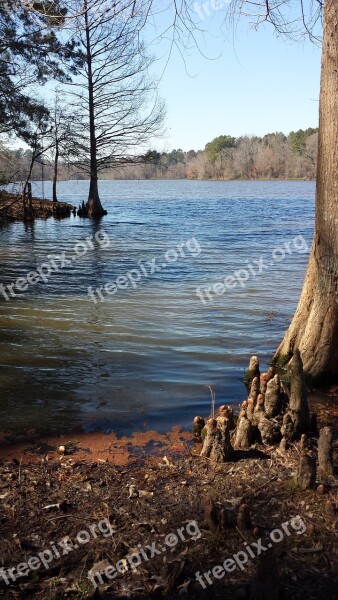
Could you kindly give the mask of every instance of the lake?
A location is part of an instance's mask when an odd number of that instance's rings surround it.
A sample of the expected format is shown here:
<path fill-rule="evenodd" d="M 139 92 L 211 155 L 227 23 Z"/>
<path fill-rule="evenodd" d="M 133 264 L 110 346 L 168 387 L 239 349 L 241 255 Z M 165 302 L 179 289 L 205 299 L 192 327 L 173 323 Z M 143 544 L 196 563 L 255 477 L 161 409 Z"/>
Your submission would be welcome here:
<path fill-rule="evenodd" d="M 301 181 L 268 182 L 248 181 L 216 182 L 192 181 L 101 181 L 101 201 L 110 214 L 99 222 L 74 217 L 64 220 L 37 220 L 32 223 L 10 223 L 0 229 L 1 279 L 5 292 L 0 295 L 0 408 L 1 430 L 16 433 L 31 430 L 48 433 L 97 429 L 122 433 L 155 428 L 164 431 L 177 424 L 189 429 L 194 415 L 208 415 L 210 408 L 210 385 L 215 392 L 217 404 L 228 403 L 238 405 L 246 396 L 242 380 L 250 355 L 258 354 L 264 369 L 282 337 L 296 307 L 304 276 L 313 233 L 315 183 Z M 59 199 L 78 204 L 87 197 L 88 181 L 71 181 L 59 183 Z M 40 270 L 44 277 L 27 282 L 27 274 Z M 51 198 L 51 185 L 48 181 L 43 188 L 47 198 Z M 41 184 L 33 183 L 33 195 L 41 195 Z M 18 287 L 7 288 L 20 277 L 25 279 Z"/>

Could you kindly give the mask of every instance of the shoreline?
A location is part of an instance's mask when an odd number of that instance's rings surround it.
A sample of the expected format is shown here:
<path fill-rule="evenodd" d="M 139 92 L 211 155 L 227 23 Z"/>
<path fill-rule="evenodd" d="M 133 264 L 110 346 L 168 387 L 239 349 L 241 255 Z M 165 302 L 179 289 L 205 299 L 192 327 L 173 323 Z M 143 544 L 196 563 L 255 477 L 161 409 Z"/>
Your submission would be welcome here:
<path fill-rule="evenodd" d="M 50 200 L 33 197 L 32 200 L 32 212 L 28 215 L 24 213 L 21 195 L 11 194 L 6 194 L 0 203 L 0 224 L 5 223 L 19 221 L 29 222 L 37 218 L 46 219 L 52 217 L 60 219 L 69 217 L 76 207 L 66 202 L 60 202 L 54 203 Z"/>
<path fill-rule="evenodd" d="M 24 214 L 21 195 L 10 192 L 0 191 L 0 226 L 5 223 L 19 221 L 29 222 L 38 219 L 47 219 L 51 217 L 61 219 L 70 217 L 72 213 L 77 214 L 77 207 L 65 201 L 59 201 L 55 203 L 49 199 L 43 199 L 36 197 L 32 197 L 32 210 L 30 214 Z M 306 179 L 302 178 L 288 179 L 263 178 L 257 179 L 222 179 L 214 178 L 202 179 L 188 178 L 180 179 L 162 178 L 124 179 L 100 179 L 101 182 L 108 181 L 120 182 L 127 181 L 134 182 L 147 181 L 156 182 L 154 181 L 171 182 L 169 181 L 182 182 L 192 181 L 201 182 L 264 182 L 315 182 L 315 179 Z M 89 179 L 59 179 L 60 182 L 84 181 L 89 182 Z M 39 183 L 41 180 L 34 180 L 33 183 Z"/>
<path fill-rule="evenodd" d="M 190 431 L 182 429 L 181 425 L 177 424 L 165 432 L 160 432 L 155 429 L 143 431 L 132 431 L 128 434 L 120 435 L 116 432 L 105 433 L 99 430 L 88 432 L 78 430 L 48 434 L 32 430 L 22 433 L 0 432 L 0 460 L 19 460 L 24 464 L 36 463 L 46 456 L 52 459 L 59 458 L 58 448 L 63 445 L 66 450 L 63 456 L 86 461 L 101 460 L 114 465 L 129 465 L 135 460 L 139 460 L 141 456 L 145 457 L 157 456 L 159 452 L 165 453 L 174 450 L 178 452 L 190 452 L 196 444 L 192 431 L 192 422 Z M 314 390 L 309 393 L 309 403 L 311 410 L 317 414 L 319 425 L 324 426 L 329 423 L 338 430 L 338 386 L 331 386 L 330 388 Z"/>
<path fill-rule="evenodd" d="M 159 181 L 172 181 L 183 182 L 187 181 L 210 182 L 255 182 L 255 181 L 259 182 L 263 181 L 272 182 L 315 182 L 317 178 L 247 178 L 235 179 L 213 178 L 160 178 L 158 177 L 154 178 L 150 177 L 148 178 L 135 178 L 131 179 L 127 178 L 118 178 L 114 179 L 106 178 L 99 178 L 98 182 L 109 181 L 116 181 L 120 182 L 127 181 L 152 181 L 150 182 Z M 58 183 L 65 182 L 84 181 L 89 183 L 90 179 L 77 179 L 60 179 Z M 38 180 L 32 180 L 32 183 L 39 183 L 42 181 L 37 179 Z M 49 180 L 45 180 L 45 182 L 52 182 Z"/>
<path fill-rule="evenodd" d="M 246 450 L 236 450 L 230 461 L 214 464 L 200 455 L 201 444 L 193 441 L 193 435 L 175 428 L 166 435 L 149 432 L 119 439 L 113 434 L 85 434 L 72 449 L 65 437 L 54 438 L 52 448 L 35 448 L 30 457 L 22 447 L 20 459 L 9 454 L 0 456 L 0 492 L 2 516 L 0 591 L 6 598 L 52 600 L 71 597 L 85 599 L 176 600 L 187 595 L 194 600 L 280 600 L 287 597 L 293 600 L 334 600 L 337 583 L 338 549 L 338 492 L 337 479 L 304 491 L 295 486 L 294 477 L 299 462 L 300 444 L 295 442 L 285 454 L 275 446 L 256 446 Z M 140 548 L 157 548 L 159 552 L 154 552 L 135 568 L 128 566 L 128 558 L 138 552 Z M 187 523 L 194 524 L 199 536 L 178 537 Z M 266 554 L 253 556 L 247 549 L 256 547 L 265 544 Z M 326 424 L 330 417 L 324 406 L 319 415 L 320 426 Z M 231 565 L 231 567 L 222 580 L 219 564 Z M 108 525 L 92 535 L 96 523 Z M 242 521 L 243 506 L 249 513 L 248 521 Z M 65 453 L 55 445 L 64 443 L 68 449 Z M 92 451 L 87 447 L 90 436 L 92 440 Z M 267 535 L 274 543 L 266 544 Z M 299 526 L 293 527 L 296 518 Z"/>

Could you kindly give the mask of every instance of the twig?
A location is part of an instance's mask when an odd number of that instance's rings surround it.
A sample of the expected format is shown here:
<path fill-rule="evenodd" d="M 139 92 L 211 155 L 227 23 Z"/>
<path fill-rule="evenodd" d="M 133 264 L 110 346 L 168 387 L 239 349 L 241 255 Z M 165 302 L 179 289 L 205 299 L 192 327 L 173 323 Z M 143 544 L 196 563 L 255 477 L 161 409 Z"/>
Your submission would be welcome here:
<path fill-rule="evenodd" d="M 241 536 L 247 544 L 250 544 L 249 540 L 247 539 L 238 527 L 236 524 L 235 527 Z"/>
<path fill-rule="evenodd" d="M 274 476 L 264 483 L 251 492 L 243 495 L 243 498 L 253 495 L 258 491 L 267 485 L 272 481 L 277 478 L 277 475 L 274 475 Z"/>
<path fill-rule="evenodd" d="M 294 552 L 300 554 L 310 554 L 320 552 L 324 550 L 323 545 L 319 544 L 318 546 L 311 548 L 297 548 L 297 547 L 292 549 L 291 552 Z"/>
<path fill-rule="evenodd" d="M 21 484 L 21 468 L 22 462 L 22 458 L 21 456 L 19 463 L 19 470 L 18 479 L 18 483 Z"/>
<path fill-rule="evenodd" d="M 215 393 L 212 389 L 210 385 L 206 386 L 209 388 L 211 395 L 211 417 L 214 418 L 215 416 Z"/>

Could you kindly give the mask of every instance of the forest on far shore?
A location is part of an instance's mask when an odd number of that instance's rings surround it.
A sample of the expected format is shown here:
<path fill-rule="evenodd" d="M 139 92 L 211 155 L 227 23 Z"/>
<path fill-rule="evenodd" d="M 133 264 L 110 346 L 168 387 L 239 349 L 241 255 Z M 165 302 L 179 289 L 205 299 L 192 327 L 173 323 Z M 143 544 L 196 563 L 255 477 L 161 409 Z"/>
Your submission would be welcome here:
<path fill-rule="evenodd" d="M 316 175 L 318 129 L 309 128 L 305 130 L 300 129 L 287 135 L 280 132 L 268 134 L 262 137 L 254 136 L 244 136 L 236 138 L 226 135 L 218 136 L 208 143 L 203 150 L 185 152 L 179 149 L 161 153 L 153 149 L 140 156 L 135 156 L 134 163 L 108 169 L 101 174 L 101 179 L 214 179 L 221 180 L 244 179 L 314 179 Z M 2 141 L 0 148 L 0 179 L 2 183 L 25 181 L 31 160 L 32 150 L 19 148 L 14 149 Z M 46 152 L 33 167 L 32 180 L 51 180 L 53 176 L 53 160 Z M 59 180 L 78 179 L 86 179 L 84 172 L 77 168 L 76 161 L 63 159 L 59 167 Z"/>

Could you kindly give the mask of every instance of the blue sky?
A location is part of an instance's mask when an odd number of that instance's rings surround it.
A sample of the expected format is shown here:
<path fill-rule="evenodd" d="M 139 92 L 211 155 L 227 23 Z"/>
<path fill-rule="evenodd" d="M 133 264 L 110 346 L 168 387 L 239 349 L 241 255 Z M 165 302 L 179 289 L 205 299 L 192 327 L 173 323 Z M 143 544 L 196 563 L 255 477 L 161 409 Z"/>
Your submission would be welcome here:
<path fill-rule="evenodd" d="M 237 27 L 236 34 L 229 27 L 220 32 L 224 15 L 219 11 L 210 18 L 202 19 L 201 26 L 205 29 L 204 42 L 201 36 L 199 42 L 202 52 L 208 56 L 208 61 L 195 47 L 185 54 L 185 65 L 178 51 L 174 51 L 161 79 L 160 92 L 167 102 L 166 137 L 151 144 L 159 150 L 177 148 L 185 150 L 203 148 L 208 141 L 221 134 L 237 136 L 248 134 L 263 135 L 270 132 L 281 131 L 285 133 L 302 128 L 318 126 L 318 106 L 320 75 L 320 47 L 308 41 L 292 42 L 277 38 L 271 25 L 265 24 L 256 31 L 249 28 L 243 20 Z M 152 45 L 152 50 L 157 56 L 164 55 L 155 65 L 157 76 L 163 72 L 168 50 L 168 42 L 163 41 L 158 45 Z"/>

